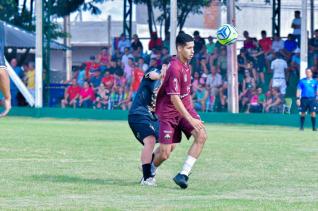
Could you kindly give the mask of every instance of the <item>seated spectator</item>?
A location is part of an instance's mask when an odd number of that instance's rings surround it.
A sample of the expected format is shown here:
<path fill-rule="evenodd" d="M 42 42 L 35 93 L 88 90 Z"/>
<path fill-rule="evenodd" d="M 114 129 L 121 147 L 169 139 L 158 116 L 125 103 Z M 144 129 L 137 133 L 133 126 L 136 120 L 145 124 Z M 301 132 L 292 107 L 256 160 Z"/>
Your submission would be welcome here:
<path fill-rule="evenodd" d="M 227 53 L 226 48 L 222 48 L 220 54 L 217 59 L 217 65 L 218 71 L 221 75 L 223 80 L 226 80 L 227 78 Z"/>
<path fill-rule="evenodd" d="M 138 67 L 145 72 L 147 71 L 149 67 L 147 63 L 146 65 L 144 58 L 143 57 L 139 57 L 138 62 Z"/>
<path fill-rule="evenodd" d="M 206 84 L 207 89 L 209 90 L 210 96 L 214 96 L 215 97 L 219 94 L 220 88 L 221 88 L 223 83 L 222 76 L 218 73 L 217 72 L 215 67 L 213 66 L 210 68 L 211 72 L 212 73 L 208 74 Z"/>
<path fill-rule="evenodd" d="M 34 62 L 29 62 L 28 64 L 28 68 L 25 74 L 25 79 L 26 85 L 29 91 L 34 98 L 35 96 L 35 66 Z"/>
<path fill-rule="evenodd" d="M 86 108 L 91 108 L 93 104 L 95 97 L 94 91 L 92 87 L 91 87 L 87 81 L 84 82 L 84 86 L 85 87 L 81 88 L 79 96 L 79 107 Z"/>
<path fill-rule="evenodd" d="M 241 47 L 239 55 L 237 56 L 238 70 L 238 80 L 240 84 L 242 82 L 244 78 L 245 70 L 247 67 L 248 60 L 247 58 L 246 51 L 243 47 L 242 49 Z"/>
<path fill-rule="evenodd" d="M 97 92 L 95 104 L 96 108 L 101 109 L 107 109 L 108 107 L 109 100 L 110 94 L 111 94 L 109 89 L 106 89 L 103 83 L 102 82 L 98 88 L 98 90 Z"/>
<path fill-rule="evenodd" d="M 259 95 L 257 90 L 253 90 L 252 93 L 250 100 L 250 103 L 249 101 L 246 113 L 258 113 L 262 112 L 262 105 L 259 99 Z"/>
<path fill-rule="evenodd" d="M 205 57 L 201 57 L 203 58 L 200 58 L 200 66 L 198 70 L 197 70 L 201 75 L 201 79 L 202 77 L 205 81 L 209 73 L 209 67 L 210 69 L 208 62 L 207 64 L 207 59 Z"/>
<path fill-rule="evenodd" d="M 121 53 L 124 53 L 125 49 L 126 48 L 130 49 L 131 45 L 130 41 L 128 39 L 127 40 L 125 35 L 123 32 L 120 37 L 120 39 L 118 43 L 118 48 Z"/>
<path fill-rule="evenodd" d="M 110 56 L 108 47 L 104 47 L 104 49 L 103 47 L 101 51 L 97 56 L 97 63 L 101 63 L 100 64 L 105 66 L 109 65 L 111 58 L 111 54 Z"/>
<path fill-rule="evenodd" d="M 213 38 L 214 37 L 210 36 L 208 38 L 208 43 L 206 45 L 207 53 L 210 55 L 212 55 L 214 52 L 216 46 L 214 42 L 213 43 Z"/>
<path fill-rule="evenodd" d="M 244 38 L 245 38 L 243 46 L 245 50 L 246 49 L 247 50 L 255 48 L 252 38 L 250 37 L 248 31 L 244 31 L 243 34 Z"/>
<path fill-rule="evenodd" d="M 285 76 L 287 69 L 287 63 L 283 58 L 283 57 L 280 53 L 276 53 L 276 59 L 273 60 L 271 64 L 271 68 L 273 72 L 273 76 L 271 84 L 272 87 L 275 87 L 280 89 L 280 93 L 284 95 L 285 95 L 286 91 L 286 80 Z"/>
<path fill-rule="evenodd" d="M 86 79 L 86 65 L 84 62 L 79 68 L 79 72 L 77 76 L 77 84 L 81 87 L 83 86 Z"/>
<path fill-rule="evenodd" d="M 314 33 L 314 37 L 309 40 L 309 44 L 308 47 L 309 51 L 309 55 L 308 56 L 312 58 L 313 62 L 313 64 L 317 65 L 318 63 L 318 29 L 316 29 Z"/>
<path fill-rule="evenodd" d="M 284 47 L 282 51 L 281 52 L 284 57 L 286 61 L 289 61 L 290 60 L 293 53 L 298 47 L 297 43 L 294 39 L 293 35 L 291 34 L 289 34 L 287 39 L 284 43 Z"/>
<path fill-rule="evenodd" d="M 76 109 L 77 101 L 79 98 L 80 93 L 81 89 L 78 85 L 76 79 L 72 79 L 72 85 L 67 88 L 66 89 L 64 95 L 64 99 L 62 99 L 61 103 L 61 107 L 64 108 L 67 106 L 71 106 Z"/>
<path fill-rule="evenodd" d="M 167 62 L 170 58 L 169 51 L 170 50 L 164 47 L 162 50 L 161 57 L 160 59 L 162 63 L 165 63 L 166 60 Z"/>
<path fill-rule="evenodd" d="M 279 35 L 277 34 L 275 34 L 273 39 L 272 46 L 272 51 L 273 53 L 280 52 L 284 47 L 284 41 L 282 40 L 281 39 Z"/>
<path fill-rule="evenodd" d="M 207 98 L 208 98 L 208 92 L 205 88 L 205 84 L 199 83 L 198 88 L 194 94 L 193 93 L 192 99 L 193 97 L 194 108 L 198 111 L 205 111 Z"/>
<path fill-rule="evenodd" d="M 148 46 L 149 50 L 158 49 L 156 50 L 161 50 L 163 46 L 163 43 L 161 38 L 158 38 L 157 32 L 152 32 L 150 42 L 149 40 L 149 44 Z"/>
<path fill-rule="evenodd" d="M 226 106 L 227 106 L 228 90 L 228 85 L 226 81 L 225 80 L 221 88 L 220 89 L 219 95 L 220 97 L 220 102 L 221 106 L 220 111 L 225 111 Z"/>
<path fill-rule="evenodd" d="M 245 77 L 243 81 L 243 85 L 242 92 L 239 97 L 240 98 L 241 106 L 241 110 L 245 110 L 245 106 L 247 105 L 250 100 L 252 96 L 252 92 L 256 87 L 255 79 L 253 78 L 248 70 L 246 70 L 245 73 Z"/>
<path fill-rule="evenodd" d="M 143 46 L 139 39 L 138 35 L 136 34 L 134 34 L 132 40 L 133 38 L 131 45 L 131 49 L 132 47 L 133 51 L 138 51 L 139 49 L 142 53 L 143 51 Z"/>
<path fill-rule="evenodd" d="M 127 108 L 127 98 L 123 87 L 114 87 L 112 92 L 110 101 L 111 103 L 111 109 L 117 109 L 126 110 Z"/>
<path fill-rule="evenodd" d="M 113 75 L 111 74 L 110 74 L 109 70 L 105 70 L 107 71 L 105 72 L 104 76 L 101 81 L 104 85 L 106 89 L 110 89 L 111 90 L 114 85 L 115 81 L 115 79 Z"/>
<path fill-rule="evenodd" d="M 95 89 L 97 89 L 101 83 L 102 81 L 103 75 L 102 77 L 101 72 L 98 68 L 91 76 L 90 81 L 89 79 L 91 86 Z"/>
<path fill-rule="evenodd" d="M 141 68 L 135 67 L 133 68 L 132 79 L 131 89 L 132 93 L 132 100 L 134 99 L 135 95 L 136 95 L 140 84 L 143 78 L 144 74 L 143 70 L 139 69 Z"/>
<path fill-rule="evenodd" d="M 13 81 L 11 77 L 10 78 L 10 85 L 11 101 L 11 105 L 14 106 L 18 106 L 18 98 L 17 98 L 19 91 L 17 87 Z M 12 58 L 14 59 L 11 59 L 10 64 L 12 68 L 18 77 L 23 81 L 24 73 L 21 67 L 18 66 L 18 63 L 16 58 Z"/>
<path fill-rule="evenodd" d="M 195 93 L 199 85 L 200 80 L 200 76 L 198 72 L 194 72 L 192 84 L 191 89 L 192 87 L 192 93 Z"/>
<path fill-rule="evenodd" d="M 272 97 L 267 101 L 265 109 L 265 112 L 282 113 L 283 111 L 283 107 L 285 100 L 284 101 L 284 96 L 280 93 L 279 89 L 275 88 L 273 88 L 272 91 Z"/>

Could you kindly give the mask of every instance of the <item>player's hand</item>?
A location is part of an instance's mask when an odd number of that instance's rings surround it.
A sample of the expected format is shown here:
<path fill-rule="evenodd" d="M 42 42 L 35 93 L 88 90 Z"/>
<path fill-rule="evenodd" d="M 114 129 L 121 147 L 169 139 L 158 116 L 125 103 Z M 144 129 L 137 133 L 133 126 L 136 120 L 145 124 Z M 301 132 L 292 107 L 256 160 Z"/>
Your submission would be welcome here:
<path fill-rule="evenodd" d="M 198 119 L 192 118 L 190 122 L 190 123 L 194 128 L 196 131 L 200 131 L 200 130 L 205 128 L 205 127 L 202 121 Z"/>
<path fill-rule="evenodd" d="M 164 64 L 162 65 L 161 74 L 161 78 L 164 78 L 166 74 L 167 68 L 168 70 L 168 65 Z"/>
<path fill-rule="evenodd" d="M 301 103 L 300 99 L 298 99 L 297 98 L 296 103 L 298 107 L 302 104 Z"/>

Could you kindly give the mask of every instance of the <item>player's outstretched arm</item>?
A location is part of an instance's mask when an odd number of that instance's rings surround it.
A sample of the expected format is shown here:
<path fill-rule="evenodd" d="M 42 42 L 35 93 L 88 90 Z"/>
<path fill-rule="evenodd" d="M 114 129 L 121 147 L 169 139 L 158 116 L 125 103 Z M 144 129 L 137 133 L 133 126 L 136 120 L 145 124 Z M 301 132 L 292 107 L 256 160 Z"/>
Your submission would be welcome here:
<path fill-rule="evenodd" d="M 185 107 L 182 101 L 181 100 L 179 95 L 171 95 L 170 99 L 176 109 L 190 124 L 194 127 L 196 131 L 198 131 L 205 128 L 202 121 L 194 118 L 192 117 Z"/>

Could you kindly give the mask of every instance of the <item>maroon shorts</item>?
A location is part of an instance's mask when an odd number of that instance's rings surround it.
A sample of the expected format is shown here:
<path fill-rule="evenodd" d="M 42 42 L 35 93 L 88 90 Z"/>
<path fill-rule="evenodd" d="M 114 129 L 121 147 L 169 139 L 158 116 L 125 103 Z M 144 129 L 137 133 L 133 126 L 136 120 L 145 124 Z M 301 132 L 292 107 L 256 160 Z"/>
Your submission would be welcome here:
<path fill-rule="evenodd" d="M 194 129 L 192 125 L 184 118 L 180 116 L 178 116 L 174 118 L 169 118 L 159 117 L 159 143 L 163 144 L 167 144 L 180 143 L 182 138 L 182 131 L 186 136 L 188 140 L 191 136 Z M 192 117 L 196 119 L 200 119 L 200 117 L 195 110 L 188 111 Z"/>

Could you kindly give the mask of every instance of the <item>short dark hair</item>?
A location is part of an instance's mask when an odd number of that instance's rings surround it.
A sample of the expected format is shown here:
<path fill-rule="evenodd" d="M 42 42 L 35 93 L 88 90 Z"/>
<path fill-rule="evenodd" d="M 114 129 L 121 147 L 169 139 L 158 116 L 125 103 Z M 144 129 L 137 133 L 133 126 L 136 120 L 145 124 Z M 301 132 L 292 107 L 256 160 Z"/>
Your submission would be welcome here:
<path fill-rule="evenodd" d="M 191 42 L 194 41 L 193 37 L 190 35 L 183 32 L 180 32 L 176 38 L 176 47 L 181 46 L 182 46 L 182 47 L 186 45 L 187 42 Z"/>
<path fill-rule="evenodd" d="M 263 30 L 262 29 L 261 34 L 265 34 L 266 35 L 267 34 L 265 30 Z"/>

